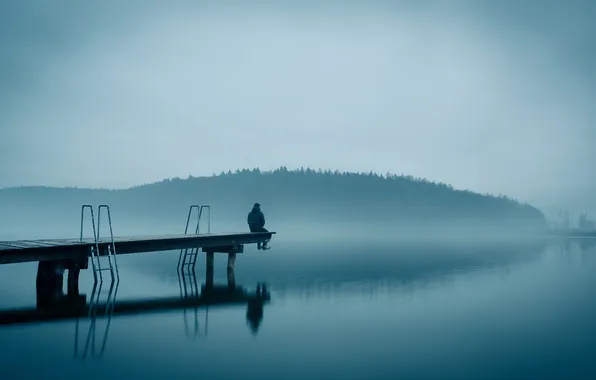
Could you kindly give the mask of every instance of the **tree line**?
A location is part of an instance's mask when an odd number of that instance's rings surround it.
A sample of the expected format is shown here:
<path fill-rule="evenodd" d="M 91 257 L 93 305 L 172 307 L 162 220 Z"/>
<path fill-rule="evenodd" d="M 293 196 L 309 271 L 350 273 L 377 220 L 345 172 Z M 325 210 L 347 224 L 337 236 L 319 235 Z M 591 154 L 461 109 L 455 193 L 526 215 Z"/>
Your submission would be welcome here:
<path fill-rule="evenodd" d="M 40 207 L 45 210 L 49 208 L 55 211 L 70 210 L 84 203 L 107 203 L 119 211 L 141 216 L 150 216 L 164 218 L 179 218 L 186 213 L 190 204 L 209 204 L 221 217 L 243 218 L 254 202 L 260 202 L 269 217 L 279 220 L 325 223 L 329 222 L 380 223 L 397 223 L 423 226 L 429 223 L 483 223 L 494 226 L 525 226 L 533 228 L 546 228 L 546 220 L 542 212 L 531 206 L 502 195 L 479 194 L 469 190 L 458 190 L 447 184 L 404 175 L 344 172 L 303 168 L 294 171 L 282 166 L 275 170 L 266 172 L 258 169 L 246 169 L 225 172 L 204 177 L 173 178 L 120 190 L 37 187 L 19 187 L 0 190 L 0 206 L 6 210 L 18 204 L 22 208 Z"/>

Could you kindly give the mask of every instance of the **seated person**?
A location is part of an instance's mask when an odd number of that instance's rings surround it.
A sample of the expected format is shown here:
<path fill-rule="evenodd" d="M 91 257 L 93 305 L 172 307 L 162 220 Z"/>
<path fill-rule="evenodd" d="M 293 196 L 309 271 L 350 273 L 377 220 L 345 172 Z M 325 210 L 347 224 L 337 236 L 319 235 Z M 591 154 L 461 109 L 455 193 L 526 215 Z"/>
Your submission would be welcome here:
<path fill-rule="evenodd" d="M 260 203 L 255 203 L 247 218 L 247 222 L 249 226 L 251 232 L 268 232 L 268 230 L 264 228 L 265 222 L 265 218 L 263 213 L 260 208 Z M 260 241 L 257 245 L 257 249 L 261 250 L 261 249 L 265 250 L 270 248 L 267 245 L 267 241 L 261 243 Z"/>

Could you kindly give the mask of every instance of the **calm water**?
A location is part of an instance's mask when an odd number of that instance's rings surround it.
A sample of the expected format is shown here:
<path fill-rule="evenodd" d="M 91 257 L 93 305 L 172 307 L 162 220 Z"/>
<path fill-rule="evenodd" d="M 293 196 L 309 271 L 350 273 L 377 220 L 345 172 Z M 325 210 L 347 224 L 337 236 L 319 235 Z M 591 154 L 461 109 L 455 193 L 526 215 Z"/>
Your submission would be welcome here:
<path fill-rule="evenodd" d="M 586 243 L 550 243 L 515 245 L 387 245 L 363 243 L 342 247 L 331 242 L 291 245 L 278 240 L 271 251 L 259 252 L 251 246 L 236 262 L 235 283 L 253 291 L 259 281 L 267 282 L 271 295 L 255 332 L 247 318 L 247 304 L 216 306 L 195 310 L 172 310 L 96 319 L 94 332 L 88 318 L 39 323 L 0 326 L 1 379 L 47 378 L 124 379 L 212 378 L 223 379 L 394 379 L 399 378 L 448 379 L 533 379 L 592 378 L 596 370 L 596 251 Z M 121 278 L 115 301 L 179 297 L 180 289 L 176 269 L 177 251 L 120 257 Z M 36 307 L 35 282 L 36 264 L 0 265 L 0 311 Z M 215 283 L 226 284 L 225 257 L 216 255 Z M 81 292 L 91 296 L 92 276 L 88 271 L 81 273 Z M 202 255 L 196 269 L 199 285 L 204 282 L 205 265 Z M 88 335 L 96 339 L 84 350 Z"/>

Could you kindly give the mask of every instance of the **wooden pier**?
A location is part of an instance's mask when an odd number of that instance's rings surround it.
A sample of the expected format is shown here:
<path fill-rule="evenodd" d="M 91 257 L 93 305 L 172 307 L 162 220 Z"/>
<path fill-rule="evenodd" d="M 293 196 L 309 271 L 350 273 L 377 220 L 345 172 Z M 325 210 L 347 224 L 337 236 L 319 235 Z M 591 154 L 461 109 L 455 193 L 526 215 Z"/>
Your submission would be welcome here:
<path fill-rule="evenodd" d="M 206 253 L 207 281 L 212 277 L 214 253 L 228 253 L 228 269 L 234 269 L 236 254 L 244 252 L 244 245 L 267 243 L 275 232 L 257 232 L 211 233 L 210 225 L 211 209 L 209 205 L 190 205 L 183 235 L 171 235 L 119 237 L 114 236 L 110 209 L 109 205 L 99 205 L 95 214 L 93 205 L 82 205 L 81 210 L 81 221 L 79 238 L 0 241 L 0 264 L 31 262 L 38 262 L 37 284 L 43 288 L 53 289 L 61 282 L 64 270 L 68 270 L 68 286 L 77 292 L 80 269 L 88 269 L 91 260 L 95 282 L 103 281 L 102 271 L 109 270 L 112 281 L 119 280 L 119 275 L 116 255 L 161 251 L 180 250 L 178 258 L 178 270 L 188 268 L 194 272 L 199 251 Z M 92 238 L 84 238 L 85 211 L 88 211 L 93 233 Z M 100 233 L 101 221 L 107 219 L 109 230 L 109 238 L 102 239 Z M 204 211 L 208 211 L 207 233 L 200 233 L 200 227 Z M 191 226 L 191 220 L 196 209 L 196 226 Z M 102 210 L 105 216 L 102 220 Z"/>
<path fill-rule="evenodd" d="M 100 356 L 104 353 L 111 316 L 154 312 L 170 310 L 183 310 L 185 318 L 185 331 L 189 334 L 186 322 L 186 309 L 194 310 L 195 317 L 195 337 L 197 309 L 220 305 L 247 304 L 246 318 L 253 333 L 257 332 L 263 317 L 263 305 L 271 299 L 265 285 L 258 284 L 256 292 L 251 293 L 235 284 L 234 266 L 236 255 L 244 252 L 244 245 L 267 243 L 276 232 L 262 232 L 210 233 L 210 206 L 190 205 L 184 234 L 173 235 L 114 237 L 109 206 L 101 204 L 97 209 L 97 226 L 93 206 L 83 205 L 81 209 L 81 228 L 79 238 L 0 241 L 0 264 L 38 262 L 36 285 L 37 304 L 35 308 L 0 310 L 0 325 L 47 322 L 72 319 L 76 319 L 75 340 L 75 356 L 84 358 L 88 355 L 90 346 L 95 344 L 95 321 L 98 314 L 107 318 L 107 326 L 101 340 Z M 178 250 L 178 270 L 180 286 L 180 297 L 122 301 L 116 302 L 116 294 L 120 278 L 116 259 L 118 255 L 171 250 Z M 228 253 L 227 273 L 228 285 L 216 286 L 214 282 L 214 253 Z M 95 281 L 91 298 L 88 303 L 85 295 L 79 294 L 79 275 L 81 269 L 88 269 L 90 260 Z M 199 291 L 195 274 L 195 265 L 200 251 L 205 253 L 206 262 L 205 283 Z M 91 320 L 82 354 L 78 354 L 78 319 L 87 317 Z M 111 282 L 106 302 L 99 302 L 103 280 L 101 272 L 109 269 L 111 276 Z M 100 238 L 101 210 L 106 212 L 109 225 L 109 237 L 105 239 Z M 89 211 L 93 233 L 93 238 L 83 239 L 85 210 Z M 204 208 L 209 211 L 208 229 L 206 233 L 201 233 L 199 228 Z M 67 294 L 63 294 L 64 270 L 68 270 Z M 191 218 L 195 208 L 198 215 L 195 227 L 191 228 Z"/>
<path fill-rule="evenodd" d="M 177 235 L 149 236 L 114 237 L 115 255 L 149 252 L 201 248 L 206 252 L 242 253 L 244 245 L 269 241 L 275 232 L 259 233 L 235 233 L 202 234 L 194 235 L 185 234 Z M 91 239 L 83 240 L 73 239 L 48 239 L 34 240 L 0 241 L 0 264 L 62 260 L 76 260 L 91 258 L 91 249 L 95 247 L 95 241 Z M 99 256 L 108 256 L 108 247 L 112 244 L 111 240 L 97 242 Z"/>

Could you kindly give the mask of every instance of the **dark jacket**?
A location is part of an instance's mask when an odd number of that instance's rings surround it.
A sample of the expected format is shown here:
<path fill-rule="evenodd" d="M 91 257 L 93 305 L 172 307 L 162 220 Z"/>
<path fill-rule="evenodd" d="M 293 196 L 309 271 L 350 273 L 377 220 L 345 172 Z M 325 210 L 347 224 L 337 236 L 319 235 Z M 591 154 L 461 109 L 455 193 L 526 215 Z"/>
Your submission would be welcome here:
<path fill-rule="evenodd" d="M 265 223 L 265 218 L 259 206 L 254 206 L 250 213 L 248 214 L 247 221 L 249 227 L 264 227 Z"/>

